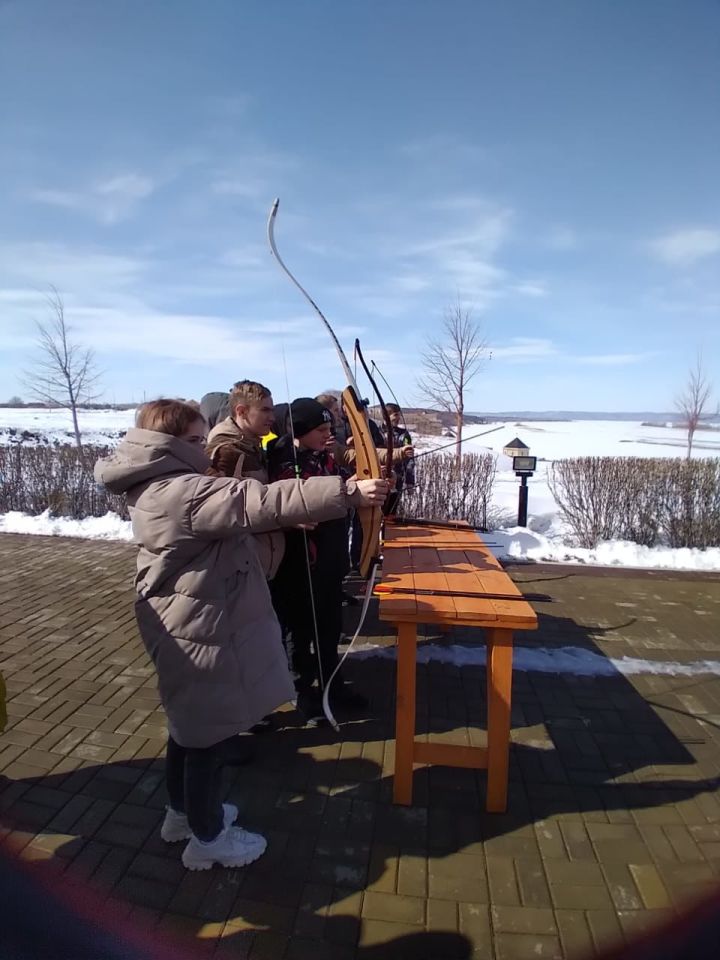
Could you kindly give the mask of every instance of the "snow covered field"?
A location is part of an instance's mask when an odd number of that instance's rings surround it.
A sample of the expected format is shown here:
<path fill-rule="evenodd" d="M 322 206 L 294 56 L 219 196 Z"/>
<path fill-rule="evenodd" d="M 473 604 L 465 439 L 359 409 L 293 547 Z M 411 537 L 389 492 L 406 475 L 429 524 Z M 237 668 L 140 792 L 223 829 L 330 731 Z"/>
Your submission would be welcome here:
<path fill-rule="evenodd" d="M 571 546 L 569 533 L 558 513 L 558 509 L 547 482 L 548 467 L 553 460 L 584 456 L 685 457 L 687 440 L 685 431 L 677 428 L 644 426 L 639 422 L 578 420 L 574 421 L 538 421 L 507 423 L 500 430 L 466 442 L 465 451 L 490 452 L 497 456 L 497 468 L 492 507 L 503 519 L 501 528 L 493 530 L 492 537 L 500 546 L 494 550 L 499 556 L 520 559 L 626 566 L 640 568 L 720 570 L 720 548 L 706 549 L 647 547 L 623 541 L 604 542 L 592 550 Z M 528 480 L 528 528 L 516 527 L 519 480 L 512 470 L 512 461 L 501 450 L 516 437 L 523 441 L 538 460 L 536 474 Z M 720 457 L 720 431 L 697 431 L 693 448 L 693 457 Z M 470 437 L 494 426 L 465 427 L 464 436 Z"/>
<path fill-rule="evenodd" d="M 69 411 L 58 409 L 29 408 L 0 408 L 0 445 L 16 442 L 40 442 L 52 444 L 73 442 L 72 423 Z M 110 443 L 116 443 L 121 434 L 134 425 L 135 409 L 119 411 L 109 409 L 105 410 L 79 411 L 79 421 L 84 441 L 93 445 L 104 445 Z M 21 438 L 23 433 L 32 434 L 30 438 Z"/>
<path fill-rule="evenodd" d="M 509 558 L 674 569 L 720 570 L 720 547 L 705 550 L 649 548 L 630 543 L 606 542 L 591 550 L 571 546 L 547 482 L 547 467 L 553 459 L 593 455 L 605 456 L 684 457 L 686 440 L 684 430 L 642 426 L 641 422 L 576 420 L 572 421 L 529 421 L 469 426 L 463 431 L 466 438 L 491 429 L 487 436 L 467 440 L 466 451 L 490 452 L 499 457 L 492 512 L 503 518 L 502 526 L 491 533 L 497 555 Z M 28 532 L 110 539 L 130 539 L 129 525 L 112 516 L 83 521 L 0 514 L 0 532 Z M 23 430 L 38 436 L 40 442 L 70 442 L 70 413 L 58 410 L 0 408 L 0 444 L 18 441 Z M 515 527 L 519 482 L 512 471 L 512 461 L 502 454 L 502 448 L 518 436 L 538 459 L 538 471 L 529 481 L 529 528 Z M 92 444 L 113 444 L 134 422 L 134 410 L 118 410 L 80 411 L 80 423 L 84 438 Z M 692 455 L 699 457 L 720 456 L 720 432 L 698 431 Z M 446 443 L 445 438 L 434 438 L 418 445 L 422 448 Z"/>

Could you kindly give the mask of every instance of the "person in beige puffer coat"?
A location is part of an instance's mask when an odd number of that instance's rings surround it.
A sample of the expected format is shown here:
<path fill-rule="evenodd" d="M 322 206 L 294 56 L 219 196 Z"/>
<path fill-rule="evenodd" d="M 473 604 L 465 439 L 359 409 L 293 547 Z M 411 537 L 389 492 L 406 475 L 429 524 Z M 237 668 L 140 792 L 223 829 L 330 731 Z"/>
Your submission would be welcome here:
<path fill-rule="evenodd" d="M 196 407 L 173 400 L 156 400 L 139 408 L 136 429 L 131 429 L 112 456 L 96 463 L 95 478 L 114 493 L 126 493 L 135 539 L 139 542 L 135 611 L 140 633 L 157 673 L 159 691 L 169 727 L 166 778 L 170 803 L 162 830 L 163 840 L 189 839 L 182 860 L 189 869 L 206 869 L 214 863 L 241 867 L 265 852 L 265 838 L 232 826 L 238 808 L 221 802 L 221 770 L 235 737 L 295 695 L 265 577 L 254 544 L 254 533 L 284 526 L 318 522 L 344 516 L 349 507 L 383 503 L 389 486 L 383 480 L 347 481 L 334 477 L 281 481 L 268 487 L 252 479 L 216 478 L 206 474 L 210 462 L 203 451 L 207 428 Z"/>

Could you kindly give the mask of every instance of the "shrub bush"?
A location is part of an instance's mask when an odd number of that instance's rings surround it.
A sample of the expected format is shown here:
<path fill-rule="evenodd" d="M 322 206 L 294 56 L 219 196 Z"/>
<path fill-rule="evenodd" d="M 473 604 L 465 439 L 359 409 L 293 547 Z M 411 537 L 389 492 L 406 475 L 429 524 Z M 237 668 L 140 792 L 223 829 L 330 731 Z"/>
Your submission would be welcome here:
<path fill-rule="evenodd" d="M 418 459 L 416 463 L 416 483 L 413 489 L 404 491 L 400 501 L 399 514 L 435 520 L 464 519 L 477 528 L 485 528 L 487 524 L 487 505 L 490 499 L 496 471 L 496 459 L 492 454 L 463 454 L 461 471 L 458 473 L 456 456 L 452 454 L 431 454 Z"/>
<path fill-rule="evenodd" d="M 704 547 L 720 545 L 720 458 L 686 460 L 672 459 L 585 457 L 554 462 L 548 471 L 548 483 L 562 515 L 580 546 L 593 547 L 601 540 L 627 540 L 649 546 L 664 544 L 675 547 Z"/>
<path fill-rule="evenodd" d="M 92 472 L 92 466 L 98 458 L 111 455 L 113 447 L 84 446 L 84 454 L 88 467 L 84 466 L 75 446 L 25 446 L 19 443 L 0 447 L 0 514 L 14 510 L 36 515 L 48 510 L 54 516 L 65 516 L 79 519 L 101 516 L 111 510 L 127 520 L 128 514 L 124 497 L 111 494 L 96 484 Z"/>

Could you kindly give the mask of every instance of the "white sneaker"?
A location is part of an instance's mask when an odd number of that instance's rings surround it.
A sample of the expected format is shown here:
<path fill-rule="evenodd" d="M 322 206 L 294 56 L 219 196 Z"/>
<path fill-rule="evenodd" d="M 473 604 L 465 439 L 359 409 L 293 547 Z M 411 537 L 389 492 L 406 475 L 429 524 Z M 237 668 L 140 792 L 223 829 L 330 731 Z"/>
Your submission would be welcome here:
<path fill-rule="evenodd" d="M 209 869 L 216 863 L 226 867 L 239 867 L 247 865 L 258 859 L 266 851 L 267 841 L 263 836 L 246 831 L 240 827 L 229 826 L 214 840 L 205 844 L 192 835 L 182 854 L 183 865 L 190 870 L 202 870 Z"/>
<path fill-rule="evenodd" d="M 165 818 L 161 827 L 161 838 L 166 842 L 170 843 L 190 839 L 192 834 L 186 814 L 175 811 L 167 806 Z M 223 827 L 227 828 L 234 823 L 238 815 L 238 808 L 232 804 L 223 804 Z"/>

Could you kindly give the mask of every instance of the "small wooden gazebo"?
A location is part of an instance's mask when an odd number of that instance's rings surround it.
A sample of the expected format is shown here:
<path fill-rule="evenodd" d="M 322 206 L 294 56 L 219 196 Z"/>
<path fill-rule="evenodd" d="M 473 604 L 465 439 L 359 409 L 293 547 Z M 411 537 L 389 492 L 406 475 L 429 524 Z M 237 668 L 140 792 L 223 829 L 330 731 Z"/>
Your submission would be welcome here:
<path fill-rule="evenodd" d="M 529 454 L 529 448 L 523 441 L 516 437 L 507 445 L 503 449 L 503 453 L 509 457 L 526 456 Z"/>

